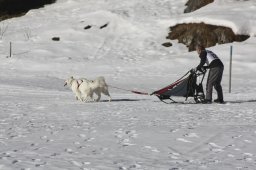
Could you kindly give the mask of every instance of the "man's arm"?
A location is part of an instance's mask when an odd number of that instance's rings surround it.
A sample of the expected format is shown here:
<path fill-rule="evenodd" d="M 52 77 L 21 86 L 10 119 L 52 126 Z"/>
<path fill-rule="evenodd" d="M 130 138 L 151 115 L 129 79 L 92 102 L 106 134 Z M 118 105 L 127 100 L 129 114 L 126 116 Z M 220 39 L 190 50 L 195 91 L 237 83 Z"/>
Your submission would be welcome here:
<path fill-rule="evenodd" d="M 205 50 L 201 52 L 199 58 L 200 56 L 201 61 L 200 59 L 200 63 L 196 68 L 197 70 L 201 70 L 201 69 L 204 65 L 206 63 L 206 59 L 207 53 Z"/>

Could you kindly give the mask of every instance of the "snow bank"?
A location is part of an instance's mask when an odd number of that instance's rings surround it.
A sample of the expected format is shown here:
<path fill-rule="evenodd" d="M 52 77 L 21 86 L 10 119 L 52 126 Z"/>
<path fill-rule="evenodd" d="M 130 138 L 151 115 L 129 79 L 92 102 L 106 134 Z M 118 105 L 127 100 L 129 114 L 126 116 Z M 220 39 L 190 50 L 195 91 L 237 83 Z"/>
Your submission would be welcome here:
<path fill-rule="evenodd" d="M 243 34 L 247 35 L 254 36 L 256 35 L 256 19 L 253 14 L 256 10 L 256 2 L 254 1 L 243 1 L 231 0 L 227 1 L 217 0 L 212 3 L 198 10 L 191 13 L 185 14 L 182 15 L 176 18 L 170 20 L 170 26 L 173 26 L 177 24 L 186 23 L 199 23 L 203 22 L 207 24 L 223 26 L 229 27 L 233 30 L 235 34 Z"/>

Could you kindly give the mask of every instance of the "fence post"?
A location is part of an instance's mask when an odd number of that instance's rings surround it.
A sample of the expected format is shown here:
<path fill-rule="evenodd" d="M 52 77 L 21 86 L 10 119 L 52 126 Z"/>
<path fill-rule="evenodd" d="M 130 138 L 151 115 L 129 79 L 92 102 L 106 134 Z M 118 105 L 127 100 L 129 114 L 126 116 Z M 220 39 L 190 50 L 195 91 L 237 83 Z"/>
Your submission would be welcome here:
<path fill-rule="evenodd" d="M 12 42 L 10 42 L 10 52 L 9 56 L 11 59 L 12 53 Z"/>
<path fill-rule="evenodd" d="M 232 78 L 231 80 L 232 76 L 232 57 L 233 51 L 233 47 L 231 44 L 230 49 L 230 60 L 229 73 L 229 93 L 231 93 L 231 82 Z"/>

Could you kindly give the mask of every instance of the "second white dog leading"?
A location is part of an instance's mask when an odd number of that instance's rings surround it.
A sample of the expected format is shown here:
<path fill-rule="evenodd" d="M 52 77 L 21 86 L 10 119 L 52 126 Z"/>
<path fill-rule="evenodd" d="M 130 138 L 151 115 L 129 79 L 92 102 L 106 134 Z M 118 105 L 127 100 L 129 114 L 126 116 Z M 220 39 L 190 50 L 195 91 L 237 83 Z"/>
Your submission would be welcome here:
<path fill-rule="evenodd" d="M 84 78 L 76 79 L 72 76 L 66 80 L 64 86 L 68 85 L 75 94 L 77 100 L 88 102 L 95 101 L 99 101 L 101 97 L 101 93 L 109 97 L 109 101 L 111 101 L 111 97 L 108 90 L 108 86 L 105 81 L 104 77 L 99 77 L 94 80 L 88 80 Z M 97 99 L 93 99 L 93 96 L 94 92 L 97 96 Z"/>

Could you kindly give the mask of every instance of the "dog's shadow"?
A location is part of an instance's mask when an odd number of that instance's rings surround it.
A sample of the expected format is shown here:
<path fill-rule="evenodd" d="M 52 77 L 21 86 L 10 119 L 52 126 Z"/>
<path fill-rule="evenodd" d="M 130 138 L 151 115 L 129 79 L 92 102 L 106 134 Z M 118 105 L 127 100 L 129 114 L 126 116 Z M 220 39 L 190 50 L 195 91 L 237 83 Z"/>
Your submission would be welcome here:
<path fill-rule="evenodd" d="M 148 99 L 112 99 L 111 102 L 131 102 L 144 101 Z M 252 103 L 255 102 L 256 104 L 256 100 L 238 100 L 236 101 L 225 101 L 225 103 L 236 104 L 248 103 Z M 187 103 L 181 102 L 177 102 L 175 103 L 190 104 L 197 104 L 195 103 Z M 102 100 L 99 102 L 109 102 L 109 100 Z M 173 104 L 171 103 L 166 103 L 169 104 Z M 159 101 L 158 101 L 156 102 L 161 102 Z"/>

